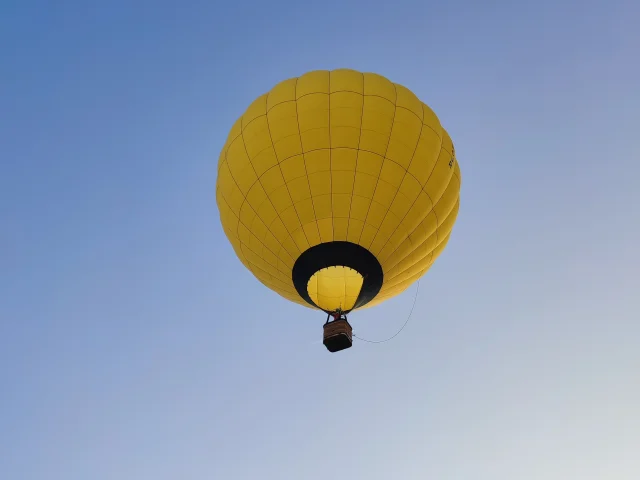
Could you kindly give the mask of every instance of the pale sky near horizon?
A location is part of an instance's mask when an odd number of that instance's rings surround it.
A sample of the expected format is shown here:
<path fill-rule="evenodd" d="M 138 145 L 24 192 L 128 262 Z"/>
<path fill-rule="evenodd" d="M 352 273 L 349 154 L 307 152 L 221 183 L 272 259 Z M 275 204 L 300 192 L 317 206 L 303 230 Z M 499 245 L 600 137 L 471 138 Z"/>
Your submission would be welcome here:
<path fill-rule="evenodd" d="M 630 0 L 510 2 L 333 1 L 323 2 L 70 1 L 8 0 L 0 4 L 0 480 L 258 480 L 366 479 L 371 480 L 638 480 L 640 476 L 640 252 L 640 28 L 640 5 Z M 405 330 L 389 344 L 355 343 L 352 349 L 331 356 L 320 343 L 324 315 L 288 302 L 258 283 L 236 258 L 220 227 L 215 199 L 216 163 L 229 129 L 253 99 L 281 80 L 312 70 L 344 67 L 376 72 L 410 88 L 435 110 L 454 140 L 462 174 L 461 209 L 449 246 L 421 283 L 415 311 Z M 392 336 L 407 318 L 416 286 L 397 298 L 351 317 L 357 335 L 374 340 Z"/>

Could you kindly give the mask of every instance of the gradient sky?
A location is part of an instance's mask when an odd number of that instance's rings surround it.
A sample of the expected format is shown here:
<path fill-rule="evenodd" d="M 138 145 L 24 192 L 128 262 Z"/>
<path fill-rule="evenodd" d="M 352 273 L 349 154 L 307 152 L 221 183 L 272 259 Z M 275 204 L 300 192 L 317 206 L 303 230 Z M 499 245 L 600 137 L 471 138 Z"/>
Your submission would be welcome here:
<path fill-rule="evenodd" d="M 638 480 L 640 473 L 640 308 L 638 279 L 640 231 L 640 6 L 631 1 L 422 1 L 226 2 L 109 0 L 105 2 L 4 0 L 0 7 L 0 474 L 1 480 L 258 480 L 378 479 L 383 480 Z M 359 342 L 351 349 L 332 356 L 320 345 L 323 315 L 287 302 L 258 283 L 237 260 L 220 227 L 215 199 L 216 163 L 230 126 L 252 100 L 279 81 L 311 70 L 342 67 L 377 72 L 411 89 L 436 112 L 454 140 L 463 178 L 460 213 L 450 244 L 422 282 L 413 318 L 394 341 L 376 346 Z M 407 318 L 416 286 L 386 304 L 350 317 L 357 335 L 374 340 L 392 336 Z"/>

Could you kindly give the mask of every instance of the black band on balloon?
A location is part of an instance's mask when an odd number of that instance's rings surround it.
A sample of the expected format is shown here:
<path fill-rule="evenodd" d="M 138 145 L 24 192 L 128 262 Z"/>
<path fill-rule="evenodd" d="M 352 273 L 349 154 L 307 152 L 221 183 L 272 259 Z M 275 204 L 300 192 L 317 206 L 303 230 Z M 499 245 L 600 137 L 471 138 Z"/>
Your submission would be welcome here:
<path fill-rule="evenodd" d="M 354 243 L 343 241 L 334 241 L 319 244 L 310 248 L 300 255 L 293 266 L 292 273 L 293 283 L 299 295 L 312 306 L 319 308 L 310 297 L 307 289 L 308 283 L 312 276 L 321 269 L 336 266 L 348 267 L 358 272 L 363 278 L 363 284 L 359 295 L 352 309 L 361 307 L 371 301 L 379 292 L 383 283 L 383 270 L 377 258 L 367 249 Z"/>

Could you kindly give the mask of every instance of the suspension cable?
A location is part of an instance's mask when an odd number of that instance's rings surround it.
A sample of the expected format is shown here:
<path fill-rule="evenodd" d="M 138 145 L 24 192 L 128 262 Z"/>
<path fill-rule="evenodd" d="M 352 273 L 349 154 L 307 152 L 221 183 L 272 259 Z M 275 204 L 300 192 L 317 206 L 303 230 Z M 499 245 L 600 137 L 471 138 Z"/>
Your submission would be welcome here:
<path fill-rule="evenodd" d="M 374 341 L 365 339 L 358 336 L 354 334 L 353 337 L 365 342 L 370 343 L 375 343 L 375 344 L 388 342 L 394 338 L 401 333 L 408 323 L 411 317 L 415 307 L 418 295 L 420 284 L 420 279 L 417 284 L 415 295 L 413 301 L 413 303 L 408 316 L 406 320 L 400 329 L 391 337 L 387 339 L 378 341 Z"/>

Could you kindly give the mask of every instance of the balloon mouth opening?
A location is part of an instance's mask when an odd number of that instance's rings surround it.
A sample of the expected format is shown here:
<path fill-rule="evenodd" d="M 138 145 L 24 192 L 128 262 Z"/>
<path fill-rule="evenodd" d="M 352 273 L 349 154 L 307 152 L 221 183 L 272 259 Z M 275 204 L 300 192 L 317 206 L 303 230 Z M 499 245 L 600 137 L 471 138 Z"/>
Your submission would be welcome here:
<path fill-rule="evenodd" d="M 369 302 L 380 292 L 384 279 L 382 267 L 376 257 L 368 250 L 360 245 L 345 241 L 333 241 L 316 245 L 303 252 L 296 261 L 292 269 L 292 278 L 294 286 L 299 295 L 311 306 L 329 313 L 337 308 L 341 308 L 345 313 L 360 308 Z M 321 307 L 312 299 L 310 290 L 315 291 L 316 298 L 324 304 L 323 297 L 332 297 L 341 298 L 346 305 L 339 307 L 340 301 L 326 299 L 328 308 Z M 357 297 L 351 308 L 347 307 L 354 293 Z M 315 275 L 317 280 L 310 281 Z"/>
<path fill-rule="evenodd" d="M 350 311 L 354 307 L 362 288 L 364 280 L 363 276 L 357 271 L 347 266 L 338 265 L 320 269 L 312 275 L 307 284 L 307 292 L 312 301 L 321 309 L 328 312 L 336 311 L 339 309 L 342 311 Z"/>

